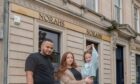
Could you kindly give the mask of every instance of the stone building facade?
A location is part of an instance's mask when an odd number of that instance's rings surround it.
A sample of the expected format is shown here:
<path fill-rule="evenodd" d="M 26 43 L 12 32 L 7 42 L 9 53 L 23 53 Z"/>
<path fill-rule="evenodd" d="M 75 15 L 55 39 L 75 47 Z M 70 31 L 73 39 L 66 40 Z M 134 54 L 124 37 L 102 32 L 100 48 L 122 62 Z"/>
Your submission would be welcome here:
<path fill-rule="evenodd" d="M 139 12 L 140 2 L 137 0 L 9 0 L 9 30 L 8 47 L 9 45 L 8 52 L 8 74 L 7 78 L 8 84 L 26 84 L 25 72 L 24 70 L 25 60 L 30 53 L 39 51 L 39 41 L 44 37 L 50 38 L 54 41 L 55 45 L 55 59 L 56 57 L 55 63 L 59 64 L 62 54 L 66 51 L 71 51 L 75 54 L 76 61 L 79 66 L 82 66 L 83 62 L 82 56 L 85 49 L 86 45 L 94 43 L 97 49 L 99 54 L 99 58 L 98 83 L 101 84 L 138 84 L 140 75 L 140 37 Z M 4 56 L 0 55 L 0 62 L 3 62 L 3 57 Z M 0 73 L 4 70 L 0 69 Z M 4 67 L 1 64 L 0 67 Z M 0 81 L 2 82 L 2 78 Z"/>
<path fill-rule="evenodd" d="M 2 45 L 3 39 L 3 32 L 2 34 L 3 28 L 3 17 L 2 19 L 3 15 L 4 10 L 3 12 L 4 7 L 3 4 L 4 6 L 3 1 L 4 0 L 0 0 L 0 76 L 3 76 L 2 72 L 3 74 L 3 54 L 2 56 L 3 49 Z M 4 78 L 0 78 L 0 83 L 2 83 L 3 79 Z"/>

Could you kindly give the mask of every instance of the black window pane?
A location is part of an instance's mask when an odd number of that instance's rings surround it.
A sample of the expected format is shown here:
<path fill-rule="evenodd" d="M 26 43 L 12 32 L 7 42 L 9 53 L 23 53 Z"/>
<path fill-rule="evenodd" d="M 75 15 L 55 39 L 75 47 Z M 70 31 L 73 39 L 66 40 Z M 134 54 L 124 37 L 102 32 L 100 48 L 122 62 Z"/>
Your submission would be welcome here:
<path fill-rule="evenodd" d="M 48 38 L 52 40 L 54 44 L 54 49 L 53 54 L 54 58 L 53 62 L 56 63 L 60 63 L 60 33 L 49 30 L 48 29 L 40 28 L 39 31 L 39 51 L 40 49 L 40 44 L 41 44 L 43 39 Z"/>
<path fill-rule="evenodd" d="M 137 83 L 135 84 L 140 84 L 140 55 L 136 55 L 136 81 Z"/>

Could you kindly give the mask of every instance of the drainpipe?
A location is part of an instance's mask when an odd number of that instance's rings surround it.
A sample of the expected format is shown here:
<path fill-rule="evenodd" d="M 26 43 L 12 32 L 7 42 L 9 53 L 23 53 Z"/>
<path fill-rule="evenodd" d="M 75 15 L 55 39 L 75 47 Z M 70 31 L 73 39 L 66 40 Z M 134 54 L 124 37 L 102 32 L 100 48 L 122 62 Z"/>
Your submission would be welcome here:
<path fill-rule="evenodd" d="M 4 74 L 3 72 L 3 84 L 8 84 L 8 42 L 9 28 L 9 0 L 3 0 L 4 2 L 4 7 L 3 20 L 3 38 L 4 36 L 3 41 L 3 50 L 4 48 L 3 53 L 3 55 L 4 59 L 3 57 L 4 62 L 3 60 L 4 65 L 3 68 L 4 66 L 3 70 Z"/>

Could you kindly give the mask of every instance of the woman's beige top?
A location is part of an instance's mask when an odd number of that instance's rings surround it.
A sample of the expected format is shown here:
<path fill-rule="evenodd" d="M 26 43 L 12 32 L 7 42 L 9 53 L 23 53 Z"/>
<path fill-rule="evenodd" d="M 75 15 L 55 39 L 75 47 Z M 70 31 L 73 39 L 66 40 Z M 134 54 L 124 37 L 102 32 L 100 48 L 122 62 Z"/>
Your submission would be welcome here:
<path fill-rule="evenodd" d="M 65 72 L 65 74 L 61 77 L 60 82 L 61 80 L 61 84 L 86 84 L 86 83 L 84 79 L 80 80 L 76 80 L 74 76 L 71 71 L 67 69 Z"/>

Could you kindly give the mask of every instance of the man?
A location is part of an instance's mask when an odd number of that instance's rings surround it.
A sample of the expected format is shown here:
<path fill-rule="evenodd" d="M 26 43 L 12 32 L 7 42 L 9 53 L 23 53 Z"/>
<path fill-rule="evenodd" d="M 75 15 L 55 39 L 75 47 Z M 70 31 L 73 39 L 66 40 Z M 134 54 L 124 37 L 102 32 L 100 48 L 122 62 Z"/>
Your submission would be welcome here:
<path fill-rule="evenodd" d="M 44 39 L 42 43 L 41 44 L 40 52 L 38 52 L 30 54 L 26 60 L 25 67 L 27 82 L 27 84 L 54 84 L 54 69 L 52 63 L 51 64 L 52 55 L 51 55 L 53 51 L 53 44 L 52 40 L 48 39 Z"/>

